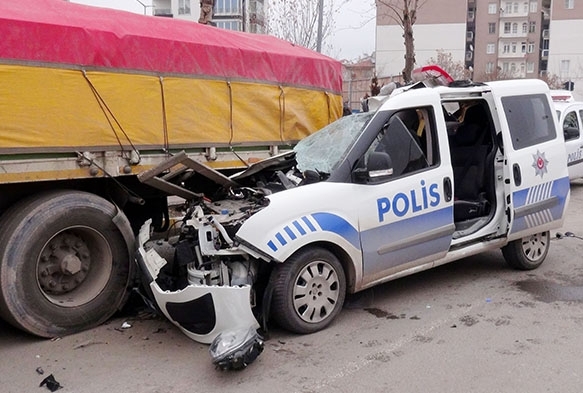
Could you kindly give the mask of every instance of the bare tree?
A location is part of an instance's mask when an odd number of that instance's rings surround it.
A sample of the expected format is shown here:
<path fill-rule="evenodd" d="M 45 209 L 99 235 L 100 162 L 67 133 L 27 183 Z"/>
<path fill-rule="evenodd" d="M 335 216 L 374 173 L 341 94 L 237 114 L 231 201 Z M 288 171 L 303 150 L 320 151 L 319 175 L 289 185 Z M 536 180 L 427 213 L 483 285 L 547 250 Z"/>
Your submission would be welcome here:
<path fill-rule="evenodd" d="M 453 56 L 450 52 L 446 52 L 442 49 L 437 50 L 437 54 L 436 58 L 431 57 L 426 64 L 434 64 L 439 66 L 443 69 L 455 80 L 461 80 L 468 79 L 470 75 L 469 70 L 465 66 L 464 61 L 457 61 L 453 60 Z"/>
<path fill-rule="evenodd" d="M 302 0 L 273 0 L 269 9 L 268 26 L 268 33 L 293 43 L 313 50 L 317 50 L 321 48 L 330 49 L 330 46 L 326 44 L 326 40 L 331 36 L 335 25 L 334 18 L 341 8 L 349 0 L 330 0 L 326 1 Z"/>
<path fill-rule="evenodd" d="M 417 13 L 428 0 L 377 0 L 377 10 L 379 9 L 378 5 L 379 3 L 386 7 L 388 11 L 388 17 L 390 18 L 402 27 L 404 40 L 405 52 L 405 65 L 402 73 L 403 79 L 406 83 L 411 81 L 411 73 L 414 68 L 415 62 L 415 54 L 414 45 L 413 26 L 416 22 L 417 18 Z"/>

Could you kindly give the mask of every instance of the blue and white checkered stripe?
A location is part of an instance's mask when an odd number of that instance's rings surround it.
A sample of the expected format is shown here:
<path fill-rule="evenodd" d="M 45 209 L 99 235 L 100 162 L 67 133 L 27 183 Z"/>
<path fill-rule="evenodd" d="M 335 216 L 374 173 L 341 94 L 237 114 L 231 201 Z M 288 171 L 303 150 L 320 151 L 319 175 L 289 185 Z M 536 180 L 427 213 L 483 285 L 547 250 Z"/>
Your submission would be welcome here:
<path fill-rule="evenodd" d="M 288 225 L 285 226 L 279 231 L 275 235 L 267 244 L 269 248 L 275 252 L 281 247 L 285 246 L 289 243 L 311 232 L 318 232 L 317 224 L 311 216 L 304 216 L 293 221 Z"/>
<path fill-rule="evenodd" d="M 551 181 L 529 188 L 526 199 L 525 205 L 527 206 L 541 201 L 550 199 L 552 195 L 552 190 L 553 182 Z M 526 226 L 530 228 L 545 224 L 555 220 L 550 209 L 545 209 L 525 216 Z"/>
<path fill-rule="evenodd" d="M 267 246 L 275 252 L 302 237 L 314 232 L 331 232 L 343 238 L 353 246 L 359 249 L 360 241 L 360 237 L 358 231 L 345 219 L 333 213 L 321 212 L 306 215 L 294 220 L 282 228 L 267 242 Z"/>
<path fill-rule="evenodd" d="M 555 222 L 559 223 L 563 216 L 566 202 L 569 192 L 569 178 L 565 177 L 527 188 L 513 193 L 513 202 L 515 214 L 513 224 L 510 232 L 514 233 Z"/>

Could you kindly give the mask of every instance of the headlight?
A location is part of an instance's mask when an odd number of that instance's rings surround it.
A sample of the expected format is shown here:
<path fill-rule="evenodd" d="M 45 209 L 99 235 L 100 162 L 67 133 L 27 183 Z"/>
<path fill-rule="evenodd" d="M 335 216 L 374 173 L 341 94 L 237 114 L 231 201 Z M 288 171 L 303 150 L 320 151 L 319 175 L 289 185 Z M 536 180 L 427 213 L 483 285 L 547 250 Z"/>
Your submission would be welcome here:
<path fill-rule="evenodd" d="M 209 350 L 213 363 L 222 370 L 239 370 L 244 368 L 255 360 L 263 350 L 264 345 L 263 339 L 257 332 L 255 328 L 251 327 L 221 332 L 213 341 L 210 346 Z"/>

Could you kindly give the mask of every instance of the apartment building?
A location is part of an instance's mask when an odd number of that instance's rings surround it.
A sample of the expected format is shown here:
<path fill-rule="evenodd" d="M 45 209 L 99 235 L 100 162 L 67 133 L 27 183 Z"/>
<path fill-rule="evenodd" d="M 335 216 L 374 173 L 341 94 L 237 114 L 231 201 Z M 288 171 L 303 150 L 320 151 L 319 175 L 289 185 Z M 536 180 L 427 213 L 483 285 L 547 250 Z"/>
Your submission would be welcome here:
<path fill-rule="evenodd" d="M 583 0 L 426 0 L 418 11 L 417 20 L 413 27 L 414 31 L 416 60 L 418 65 L 426 64 L 440 50 L 451 53 L 453 60 L 463 62 L 475 81 L 484 81 L 503 78 L 535 78 L 546 74 L 558 77 L 562 82 L 573 81 L 576 91 L 583 87 L 583 62 Z M 385 0 L 377 2 L 376 54 L 377 75 L 399 75 L 404 65 L 403 29 L 395 20 Z"/>
<path fill-rule="evenodd" d="M 548 72 L 559 77 L 564 82 L 572 82 L 577 98 L 583 100 L 583 0 L 553 0 L 550 14 L 549 41 L 547 61 L 547 68 Z"/>
<path fill-rule="evenodd" d="M 473 67 L 473 79 L 477 81 L 484 81 L 503 78 L 535 78 L 546 71 L 546 61 L 549 44 L 548 40 L 550 15 L 550 0 L 495 1 L 489 0 L 468 0 L 468 14 L 474 14 L 474 25 L 468 24 L 467 37 L 473 36 L 472 47 L 468 46 L 466 53 L 466 65 Z"/>
<path fill-rule="evenodd" d="M 265 33 L 265 4 L 266 0 L 214 0 L 213 17 L 213 22 L 218 28 L 255 33 Z M 170 17 L 198 21 L 200 14 L 200 0 L 153 0 L 153 16 Z"/>

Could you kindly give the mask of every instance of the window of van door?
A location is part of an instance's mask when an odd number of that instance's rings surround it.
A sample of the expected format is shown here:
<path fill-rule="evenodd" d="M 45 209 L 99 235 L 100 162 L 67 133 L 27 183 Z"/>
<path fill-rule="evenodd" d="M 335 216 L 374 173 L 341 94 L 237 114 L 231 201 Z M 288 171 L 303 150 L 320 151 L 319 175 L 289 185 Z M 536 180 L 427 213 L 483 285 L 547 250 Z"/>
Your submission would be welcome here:
<path fill-rule="evenodd" d="M 412 172 L 426 168 L 430 166 L 430 160 L 434 162 L 437 149 L 433 146 L 437 138 L 431 136 L 432 124 L 431 118 L 427 109 L 419 109 L 410 109 L 397 112 L 385 125 L 377 138 L 370 147 L 365 156 L 367 157 L 373 152 L 383 152 L 388 154 L 392 160 L 393 170 L 393 178 Z"/>
<path fill-rule="evenodd" d="M 555 128 L 553 124 L 554 120 L 550 115 L 551 111 L 546 96 L 542 94 L 537 95 L 528 95 L 503 97 L 502 101 L 510 132 L 512 139 L 512 143 L 514 150 L 519 150 L 531 146 L 555 139 L 556 135 Z"/>

